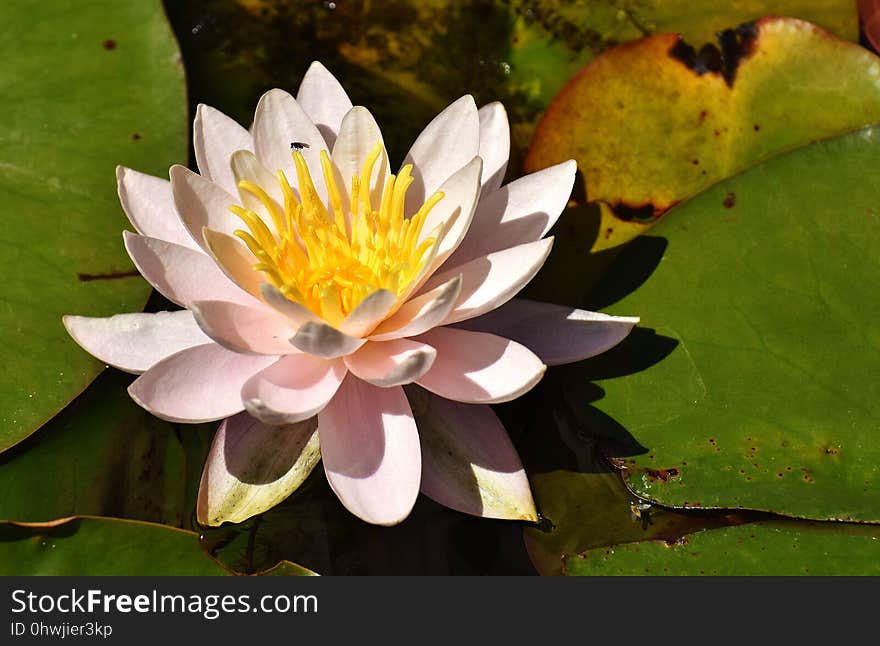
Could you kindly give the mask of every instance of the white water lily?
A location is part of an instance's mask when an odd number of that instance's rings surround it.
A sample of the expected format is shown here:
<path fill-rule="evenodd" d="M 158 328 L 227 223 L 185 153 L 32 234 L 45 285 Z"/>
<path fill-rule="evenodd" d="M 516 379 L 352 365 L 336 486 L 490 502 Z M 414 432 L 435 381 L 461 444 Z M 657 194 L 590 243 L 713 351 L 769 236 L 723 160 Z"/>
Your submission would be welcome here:
<path fill-rule="evenodd" d="M 312 64 L 295 98 L 278 88 L 262 95 L 250 132 L 217 110 L 200 104 L 194 123 L 194 144 L 199 173 L 174 165 L 169 182 L 125 168 L 117 169 L 121 203 L 137 233 L 124 232 L 126 248 L 141 274 L 163 295 L 185 309 L 173 312 L 123 314 L 108 318 L 64 317 L 68 331 L 83 348 L 112 366 L 140 375 L 128 390 L 140 405 L 163 419 L 179 422 L 222 420 L 203 472 L 197 511 L 200 523 L 238 522 L 274 506 L 295 490 L 320 460 L 333 491 L 352 513 L 370 523 L 392 525 L 407 517 L 419 492 L 453 509 L 488 517 L 536 520 L 536 512 L 521 461 L 489 404 L 513 400 L 536 385 L 548 365 L 575 361 L 603 352 L 625 338 L 637 320 L 513 298 L 543 266 L 553 241 L 545 237 L 568 201 L 576 171 L 572 160 L 501 186 L 509 155 L 509 130 L 504 108 L 496 102 L 479 109 L 466 95 L 441 112 L 418 136 L 397 174 L 391 174 L 381 132 L 367 108 L 353 106 L 337 80 L 319 63 Z"/>

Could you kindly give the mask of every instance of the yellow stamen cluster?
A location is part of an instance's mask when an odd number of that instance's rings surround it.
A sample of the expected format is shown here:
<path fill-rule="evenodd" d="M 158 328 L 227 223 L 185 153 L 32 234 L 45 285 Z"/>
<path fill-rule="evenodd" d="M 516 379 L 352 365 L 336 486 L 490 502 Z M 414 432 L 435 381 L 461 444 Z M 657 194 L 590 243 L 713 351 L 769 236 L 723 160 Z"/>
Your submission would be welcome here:
<path fill-rule="evenodd" d="M 443 198 L 442 192 L 432 195 L 410 219 L 404 216 L 405 193 L 413 180 L 410 165 L 403 167 L 399 176 L 390 175 L 384 186 L 379 205 L 372 204 L 370 186 L 375 164 L 385 149 L 378 143 L 368 155 L 360 175 L 352 178 L 348 210 L 344 208 L 333 165 L 326 151 L 321 151 L 321 164 L 329 198 L 329 209 L 319 197 L 303 155 L 297 150 L 293 151 L 299 189 L 299 199 L 282 171 L 276 171 L 284 200 L 283 208 L 260 186 L 244 179 L 238 182 L 240 190 L 257 198 L 271 218 L 271 226 L 254 211 L 236 205 L 229 207 L 249 228 L 234 232 L 246 244 L 257 260 L 254 269 L 265 274 L 270 282 L 288 298 L 303 305 L 333 325 L 337 325 L 365 298 L 377 290 L 386 289 L 399 296 L 419 273 L 437 239 L 436 231 L 419 241 L 428 212 Z"/>

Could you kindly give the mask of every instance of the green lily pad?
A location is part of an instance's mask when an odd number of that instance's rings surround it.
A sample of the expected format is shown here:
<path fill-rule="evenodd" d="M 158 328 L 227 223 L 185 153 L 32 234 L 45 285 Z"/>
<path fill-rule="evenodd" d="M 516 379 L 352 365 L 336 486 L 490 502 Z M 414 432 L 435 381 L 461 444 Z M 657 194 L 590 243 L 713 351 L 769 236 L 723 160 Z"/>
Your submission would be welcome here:
<path fill-rule="evenodd" d="M 128 576 L 227 576 L 233 574 L 207 555 L 199 546 L 199 535 L 193 532 L 145 522 L 110 518 L 82 517 L 65 519 L 48 523 L 28 524 L 0 522 L 0 575 Z M 292 563 L 285 563 L 267 574 L 278 575 L 309 575 L 313 573 Z"/>
<path fill-rule="evenodd" d="M 69 339 L 60 319 L 66 313 L 101 316 L 142 308 L 150 287 L 138 277 L 122 246 L 121 233 L 126 221 L 116 196 L 114 169 L 118 163 L 161 175 L 171 163 L 185 159 L 187 124 L 183 71 L 175 41 L 158 0 L 121 3 L 107 0 L 65 5 L 33 1 L 5 3 L 0 11 L 4 32 L 16 36 L 0 40 L 0 92 L 4 98 L 0 107 L 0 170 L 0 215 L 5 223 L 0 253 L 0 275 L 5 276 L 0 296 L 0 329 L 4 330 L 0 361 L 9 368 L 0 375 L 0 451 L 15 445 L 59 411 L 92 381 L 103 367 Z"/>
<path fill-rule="evenodd" d="M 591 412 L 582 402 L 589 399 L 596 386 L 580 380 L 577 365 L 552 368 L 536 389 L 524 397 L 501 408 L 500 413 L 505 424 L 519 441 L 518 448 L 524 460 L 537 507 L 541 515 L 541 523 L 523 525 L 523 536 L 530 559 L 541 575 L 561 575 L 566 557 L 596 547 L 652 539 L 674 540 L 700 530 L 744 523 L 755 519 L 753 515 L 723 511 L 678 511 L 647 504 L 626 489 L 618 472 L 612 468 L 601 452 L 610 448 L 629 452 L 641 447 L 614 445 L 613 439 L 591 434 Z"/>
<path fill-rule="evenodd" d="M 108 369 L 72 404 L 38 433 L 0 456 L 0 519 L 35 522 L 77 515 L 113 516 L 156 522 L 181 527 L 191 527 L 200 475 L 216 425 L 176 425 L 157 419 L 132 401 L 125 390 L 134 377 Z"/>
<path fill-rule="evenodd" d="M 880 529 L 868 526 L 842 525 L 789 521 L 769 521 L 696 533 L 674 542 L 648 541 L 593 550 L 565 559 L 565 572 L 570 575 L 620 575 L 681 576 L 704 575 L 739 576 L 791 576 L 796 575 L 855 576 L 880 574 Z"/>
<path fill-rule="evenodd" d="M 641 326 L 617 349 L 582 365 L 581 378 L 595 378 L 598 388 L 593 404 L 607 416 L 596 416 L 595 431 L 632 435 L 646 450 L 632 457 L 617 452 L 627 485 L 639 496 L 668 506 L 746 508 L 816 519 L 880 521 L 880 445 L 877 441 L 877 421 L 880 415 L 880 303 L 875 290 L 880 281 L 880 191 L 876 171 L 880 164 L 880 127 L 872 127 L 790 152 L 723 182 L 670 212 L 650 235 L 637 239 L 622 251 L 593 299 L 593 307 L 616 301 L 610 312 L 641 315 Z"/>
<path fill-rule="evenodd" d="M 766 18 L 721 35 L 720 48 L 696 51 L 674 34 L 661 35 L 608 51 L 575 77 L 551 104 L 538 127 L 524 165 L 533 171 L 574 157 L 584 177 L 586 198 L 602 208 L 594 250 L 614 247 L 643 233 L 668 209 L 718 181 L 763 160 L 810 142 L 880 121 L 880 59 L 858 45 L 841 40 L 809 23 L 789 18 Z"/>

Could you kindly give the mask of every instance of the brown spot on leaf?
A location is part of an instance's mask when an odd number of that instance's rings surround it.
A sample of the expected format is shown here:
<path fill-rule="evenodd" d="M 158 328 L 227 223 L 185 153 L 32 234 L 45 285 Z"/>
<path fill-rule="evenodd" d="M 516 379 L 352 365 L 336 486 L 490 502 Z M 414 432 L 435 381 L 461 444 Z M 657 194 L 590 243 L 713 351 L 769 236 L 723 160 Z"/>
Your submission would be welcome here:
<path fill-rule="evenodd" d="M 103 49 L 110 51 L 116 49 L 118 43 L 113 39 L 107 39 L 102 43 Z"/>
<path fill-rule="evenodd" d="M 736 194 L 733 192 L 729 192 L 723 201 L 723 206 L 728 209 L 733 208 L 736 203 Z"/>
<path fill-rule="evenodd" d="M 686 536 L 682 536 L 671 540 L 664 541 L 666 546 L 669 547 L 679 546 L 687 544 L 689 542 L 689 538 Z"/>
<path fill-rule="evenodd" d="M 650 222 L 656 219 L 662 212 L 653 204 L 649 202 L 641 205 L 634 205 L 619 202 L 610 206 L 617 217 L 623 221 L 632 222 Z"/>
<path fill-rule="evenodd" d="M 733 86 L 737 70 L 742 61 L 747 58 L 754 52 L 758 31 L 754 23 L 744 23 L 736 28 L 722 31 L 717 34 L 718 44 L 704 44 L 697 53 L 695 48 L 683 40 L 679 38 L 669 51 L 669 57 L 679 61 L 698 75 L 712 73 L 721 75 L 729 87 Z"/>
<path fill-rule="evenodd" d="M 680 471 L 676 468 L 671 468 L 669 469 L 646 469 L 645 472 L 647 476 L 653 480 L 656 480 L 662 482 L 666 482 L 673 478 L 677 477 Z"/>
<path fill-rule="evenodd" d="M 137 141 L 138 141 L 141 139 L 141 135 L 139 133 L 135 132 L 132 136 L 132 140 Z"/>

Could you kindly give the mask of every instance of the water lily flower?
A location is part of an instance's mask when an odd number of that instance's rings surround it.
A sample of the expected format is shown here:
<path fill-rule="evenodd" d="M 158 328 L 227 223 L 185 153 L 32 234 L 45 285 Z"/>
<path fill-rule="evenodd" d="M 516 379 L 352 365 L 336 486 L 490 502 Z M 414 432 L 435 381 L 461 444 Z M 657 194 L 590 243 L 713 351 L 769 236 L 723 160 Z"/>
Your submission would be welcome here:
<path fill-rule="evenodd" d="M 197 509 L 201 524 L 236 523 L 270 508 L 295 491 L 320 460 L 332 490 L 348 510 L 369 523 L 392 525 L 407 517 L 419 492 L 452 509 L 487 517 L 536 520 L 536 511 L 521 461 L 490 404 L 512 400 L 534 387 L 549 365 L 576 361 L 602 352 L 624 339 L 637 320 L 514 298 L 546 261 L 553 239 L 545 237 L 567 203 L 576 173 L 573 160 L 502 185 L 509 154 L 509 129 L 504 108 L 496 102 L 478 109 L 469 95 L 454 102 L 431 121 L 414 142 L 398 173 L 392 175 L 381 132 L 367 108 L 353 105 L 337 80 L 318 62 L 305 75 L 296 98 L 277 88 L 261 96 L 250 131 L 211 107 L 199 105 L 194 122 L 194 146 L 199 173 L 173 165 L 168 182 L 121 166 L 117 173 L 120 201 L 137 233 L 124 232 L 125 245 L 137 269 L 154 288 L 183 309 L 171 312 L 121 314 L 108 318 L 64 317 L 69 334 L 86 350 L 109 365 L 140 375 L 128 389 L 133 399 L 160 419 L 188 423 L 222 420 L 203 471 Z"/>

